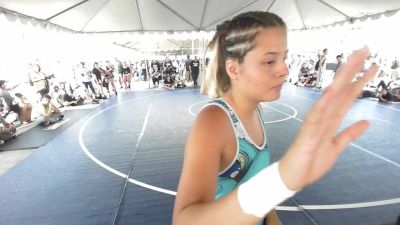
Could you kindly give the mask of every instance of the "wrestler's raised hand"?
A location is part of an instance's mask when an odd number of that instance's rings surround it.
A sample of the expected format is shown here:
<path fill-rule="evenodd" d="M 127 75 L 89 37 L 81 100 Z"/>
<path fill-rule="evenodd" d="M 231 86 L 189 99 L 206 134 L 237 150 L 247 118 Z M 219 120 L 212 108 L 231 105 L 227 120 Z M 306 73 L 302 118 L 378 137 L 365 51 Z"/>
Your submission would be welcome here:
<path fill-rule="evenodd" d="M 369 53 L 368 47 L 365 47 L 360 50 L 356 51 L 348 58 L 348 62 L 339 69 L 332 83 L 324 92 L 322 96 L 308 113 L 298 134 L 287 153 L 280 162 L 279 169 L 282 179 L 289 189 L 294 190 L 299 190 L 321 178 L 324 174 L 332 168 L 341 152 L 345 149 L 347 145 L 362 135 L 364 131 L 368 128 L 368 122 L 364 120 L 356 122 L 339 133 L 337 133 L 343 119 L 353 102 L 358 96 L 364 86 L 377 72 L 377 66 L 373 65 L 360 77 L 353 81 L 357 74 L 363 66 L 365 60 Z"/>

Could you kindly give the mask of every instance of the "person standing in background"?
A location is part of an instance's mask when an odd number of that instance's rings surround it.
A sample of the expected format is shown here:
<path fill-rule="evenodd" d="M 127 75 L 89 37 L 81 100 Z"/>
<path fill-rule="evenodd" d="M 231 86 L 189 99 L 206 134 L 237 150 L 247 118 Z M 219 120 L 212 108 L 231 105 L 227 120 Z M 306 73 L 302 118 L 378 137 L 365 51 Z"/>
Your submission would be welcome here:
<path fill-rule="evenodd" d="M 190 62 L 191 73 L 193 81 L 193 87 L 198 87 L 197 79 L 198 79 L 199 74 L 200 64 L 199 60 L 197 56 L 196 56 L 193 58 L 195 59 Z"/>
<path fill-rule="evenodd" d="M 321 89 L 322 87 L 323 74 L 326 69 L 326 58 L 328 53 L 328 49 L 325 48 L 323 51 L 323 53 L 320 57 L 317 63 L 316 68 L 317 76 L 316 87 L 317 89 Z"/>

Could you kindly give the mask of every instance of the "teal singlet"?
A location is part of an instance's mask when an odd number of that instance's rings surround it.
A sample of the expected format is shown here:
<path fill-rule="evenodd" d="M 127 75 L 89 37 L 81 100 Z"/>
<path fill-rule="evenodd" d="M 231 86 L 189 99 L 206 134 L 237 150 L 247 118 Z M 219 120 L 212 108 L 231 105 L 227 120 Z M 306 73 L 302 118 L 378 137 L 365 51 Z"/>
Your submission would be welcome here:
<path fill-rule="evenodd" d="M 262 146 L 257 146 L 249 136 L 242 123 L 228 103 L 221 99 L 215 99 L 207 105 L 215 105 L 223 109 L 228 115 L 236 137 L 236 143 L 237 147 L 236 151 L 236 155 L 234 159 L 228 167 L 219 173 L 215 199 L 220 199 L 231 192 L 241 184 L 245 182 L 255 175 L 263 169 L 269 166 L 270 160 L 269 150 L 268 150 L 263 117 L 262 119 L 261 107 L 257 105 L 257 111 L 263 132 L 264 140 Z"/>
<path fill-rule="evenodd" d="M 229 104 L 222 99 L 216 99 L 209 103 L 209 105 L 216 105 L 223 109 L 227 114 L 229 118 L 235 134 L 237 142 L 236 156 L 229 166 L 219 173 L 217 189 L 215 199 L 220 199 L 232 191 L 240 185 L 248 180 L 263 169 L 269 166 L 270 160 L 269 152 L 266 143 L 266 138 L 263 119 L 261 115 L 261 111 L 260 106 L 257 107 L 257 111 L 264 134 L 264 142 L 261 146 L 257 146 L 249 136 L 240 120 Z"/>

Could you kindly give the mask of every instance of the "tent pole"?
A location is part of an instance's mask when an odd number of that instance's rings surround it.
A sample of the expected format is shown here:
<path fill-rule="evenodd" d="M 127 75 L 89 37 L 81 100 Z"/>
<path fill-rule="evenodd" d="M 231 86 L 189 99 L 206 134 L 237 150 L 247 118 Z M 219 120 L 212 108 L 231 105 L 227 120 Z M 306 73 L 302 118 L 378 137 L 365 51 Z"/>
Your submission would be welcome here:
<path fill-rule="evenodd" d="M 140 25 L 141 31 L 143 32 L 144 31 L 143 24 L 140 12 L 139 5 L 137 0 L 135 0 L 136 2 L 136 9 L 138 14 Z"/>
<path fill-rule="evenodd" d="M 90 0 L 85 0 L 83 1 L 82 1 L 62 11 L 46 19 L 46 21 L 48 21 L 68 11 L 82 4 L 87 2 L 88 1 Z"/>
<path fill-rule="evenodd" d="M 255 0 L 243 6 L 238 9 L 237 9 L 232 12 L 230 12 L 225 16 L 216 20 L 215 20 L 204 27 L 210 27 L 210 26 L 215 24 L 233 15 L 234 15 L 239 12 L 251 5 L 255 3 L 260 0 Z"/>
<path fill-rule="evenodd" d="M 298 0 L 293 0 L 297 10 L 298 14 L 300 17 L 303 25 L 303 29 L 306 30 L 307 28 L 303 18 L 303 16 L 300 9 L 299 5 Z"/>
<path fill-rule="evenodd" d="M 335 7 L 329 4 L 322 0 L 316 0 L 318 1 L 330 8 L 341 14 L 346 17 L 346 18 L 350 20 L 354 19 L 354 18 L 346 14 Z"/>
<path fill-rule="evenodd" d="M 187 19 L 180 14 L 178 13 L 166 4 L 160 0 L 157 0 L 158 4 L 159 3 L 163 6 L 168 10 L 170 11 L 178 17 L 193 27 L 193 28 L 198 29 L 200 29 L 197 26 L 192 23 Z"/>
<path fill-rule="evenodd" d="M 192 54 L 194 54 L 194 39 L 192 39 Z"/>

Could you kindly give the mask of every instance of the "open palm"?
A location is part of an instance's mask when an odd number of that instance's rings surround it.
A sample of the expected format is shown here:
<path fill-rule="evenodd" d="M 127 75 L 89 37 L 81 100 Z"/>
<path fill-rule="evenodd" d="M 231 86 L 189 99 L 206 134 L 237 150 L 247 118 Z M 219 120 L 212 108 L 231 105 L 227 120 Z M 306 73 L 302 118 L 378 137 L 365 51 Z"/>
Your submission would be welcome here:
<path fill-rule="evenodd" d="M 340 154 L 347 145 L 360 136 L 368 128 L 368 121 L 358 121 L 341 132 L 337 133 L 343 119 L 353 102 L 358 96 L 364 86 L 377 72 L 377 66 L 373 65 L 363 75 L 353 82 L 353 80 L 360 69 L 363 65 L 366 58 L 369 53 L 368 49 L 366 48 L 356 51 L 348 58 L 348 62 L 339 69 L 334 80 L 307 115 L 298 135 L 286 154 L 282 159 L 280 163 L 280 173 L 285 184 L 292 190 L 299 190 L 321 178 L 324 174 L 332 168 Z"/>

